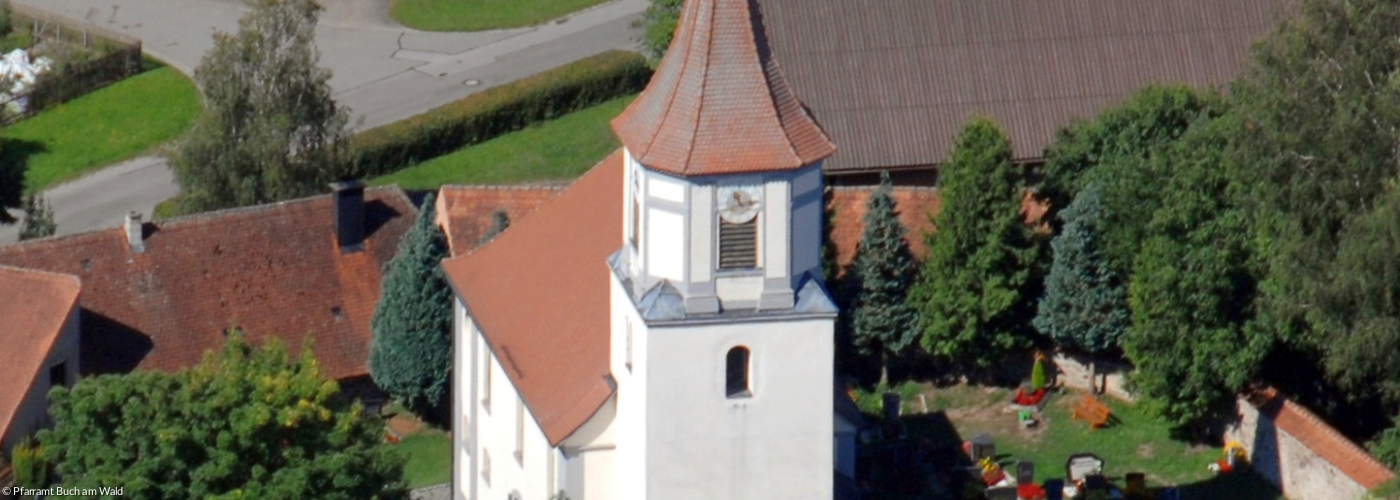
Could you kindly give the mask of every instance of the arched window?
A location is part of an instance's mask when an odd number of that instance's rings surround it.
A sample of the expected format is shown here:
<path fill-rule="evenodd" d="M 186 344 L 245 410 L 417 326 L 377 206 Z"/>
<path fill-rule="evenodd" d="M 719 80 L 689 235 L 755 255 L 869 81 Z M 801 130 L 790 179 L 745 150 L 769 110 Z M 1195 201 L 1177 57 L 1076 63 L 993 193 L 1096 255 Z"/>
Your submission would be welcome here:
<path fill-rule="evenodd" d="M 748 397 L 752 395 L 750 384 L 750 350 L 743 346 L 736 346 L 729 350 L 726 357 L 726 394 L 728 398 L 737 398 Z"/>

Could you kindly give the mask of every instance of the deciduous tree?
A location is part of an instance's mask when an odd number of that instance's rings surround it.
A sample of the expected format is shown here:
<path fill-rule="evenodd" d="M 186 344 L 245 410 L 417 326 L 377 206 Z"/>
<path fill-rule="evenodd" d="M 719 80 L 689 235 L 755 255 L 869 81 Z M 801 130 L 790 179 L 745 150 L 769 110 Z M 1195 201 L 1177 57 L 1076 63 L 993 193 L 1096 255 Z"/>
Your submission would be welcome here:
<path fill-rule="evenodd" d="M 446 240 L 435 223 L 433 195 L 429 193 L 414 225 L 404 236 L 394 257 L 386 267 L 380 295 L 371 320 L 372 334 L 368 364 L 372 377 L 377 385 L 422 415 L 439 418 L 437 412 L 446 407 L 449 395 L 451 363 L 452 293 L 439 264 L 447 255 Z"/>
<path fill-rule="evenodd" d="M 1386 300 L 1392 285 L 1377 283 L 1389 271 L 1380 260 L 1386 251 L 1396 251 L 1387 227 L 1387 187 L 1400 173 L 1400 34 L 1400 3 L 1387 0 L 1302 0 L 1296 14 L 1257 46 L 1246 74 L 1230 93 L 1246 121 L 1241 144 L 1249 161 L 1251 217 L 1263 235 L 1269 266 L 1259 310 L 1270 329 L 1280 332 L 1289 344 L 1316 354 L 1333 380 L 1357 398 L 1383 391 L 1391 403 L 1400 403 L 1400 373 L 1375 362 L 1389 353 L 1383 343 L 1397 327 L 1391 308 L 1360 298 L 1361 293 L 1377 293 L 1376 300 Z"/>
<path fill-rule="evenodd" d="M 324 379 L 308 347 L 293 359 L 274 341 L 256 349 L 234 334 L 220 352 L 207 354 L 202 364 L 174 373 L 140 372 L 83 379 L 71 389 L 57 388 L 51 393 L 54 428 L 38 435 L 47 458 L 54 462 L 65 487 L 91 488 L 120 486 L 132 498 L 182 500 L 192 498 L 231 499 L 244 498 L 407 499 L 402 479 L 402 457 L 382 444 L 382 421 L 340 397 L 336 382 Z"/>
<path fill-rule="evenodd" d="M 54 236 L 57 227 L 52 209 L 42 195 L 37 194 L 26 197 L 24 201 L 24 220 L 20 230 L 19 239 L 24 240 Z"/>
<path fill-rule="evenodd" d="M 174 171 L 182 189 L 181 211 L 194 212 L 271 202 L 319 193 L 330 182 L 355 176 L 344 152 L 348 112 L 332 101 L 328 70 L 318 67 L 319 55 L 313 41 L 319 6 L 312 0 L 248 0 L 252 10 L 240 20 L 237 34 L 215 33 L 213 49 L 205 55 L 195 73 L 195 80 L 204 96 L 205 112 L 187 138 L 178 147 L 174 157 Z"/>
<path fill-rule="evenodd" d="M 1148 236 L 1135 261 L 1128 294 L 1133 323 L 1121 344 L 1135 367 L 1132 380 L 1151 408 L 1177 426 L 1188 426 L 1232 407 L 1235 395 L 1259 372 L 1261 362 L 1273 346 L 1274 335 L 1253 324 L 1257 266 L 1250 237 L 1250 219 L 1235 201 L 1239 188 L 1232 182 L 1229 135 L 1239 122 L 1222 118 L 1193 127 L 1169 153 L 1155 160 L 1166 162 L 1172 175 L 1163 188 L 1162 204 L 1147 227 Z"/>
<path fill-rule="evenodd" d="M 642 41 L 643 52 L 653 61 L 659 61 L 666 52 L 674 35 L 681 10 L 683 0 L 652 0 L 641 19 L 637 21 L 636 26 L 644 29 Z"/>
<path fill-rule="evenodd" d="M 940 168 L 942 210 L 934 220 L 935 232 L 926 236 L 930 254 L 923 263 L 919 280 L 912 294 L 921 319 L 922 345 L 932 353 L 984 369 L 1012 351 L 1028 346 L 1028 317 L 1024 294 L 1035 255 L 1020 209 L 1024 191 L 1023 176 L 1011 162 L 1011 146 L 1005 134 L 990 119 L 973 118 L 959 133 L 948 162 Z"/>

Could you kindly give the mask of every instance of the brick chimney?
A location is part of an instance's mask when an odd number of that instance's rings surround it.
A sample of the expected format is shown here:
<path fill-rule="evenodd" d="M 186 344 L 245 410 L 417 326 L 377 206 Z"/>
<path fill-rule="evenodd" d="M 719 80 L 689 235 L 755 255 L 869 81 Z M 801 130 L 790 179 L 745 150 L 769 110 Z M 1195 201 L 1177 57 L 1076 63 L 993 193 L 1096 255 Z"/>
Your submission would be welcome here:
<path fill-rule="evenodd" d="M 356 252 L 362 250 L 365 236 L 365 224 L 364 185 L 359 181 L 334 182 L 330 185 L 334 193 L 333 198 L 333 219 L 338 247 L 342 254 Z"/>
<path fill-rule="evenodd" d="M 130 248 L 133 254 L 140 254 L 144 252 L 143 229 L 143 215 L 135 211 L 131 211 L 126 215 L 124 226 Z"/>

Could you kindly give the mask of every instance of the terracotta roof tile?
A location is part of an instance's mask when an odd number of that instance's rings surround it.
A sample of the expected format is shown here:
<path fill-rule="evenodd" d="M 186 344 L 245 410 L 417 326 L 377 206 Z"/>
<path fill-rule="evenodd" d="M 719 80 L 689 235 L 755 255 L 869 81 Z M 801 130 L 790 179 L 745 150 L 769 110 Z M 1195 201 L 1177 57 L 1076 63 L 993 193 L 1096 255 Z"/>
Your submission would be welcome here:
<path fill-rule="evenodd" d="M 558 444 L 585 423 L 612 394 L 609 369 L 610 275 L 605 259 L 622 245 L 623 156 L 619 150 L 527 217 L 475 252 L 447 260 L 442 264 L 450 282 L 551 444 Z"/>
<path fill-rule="evenodd" d="M 792 169 L 818 162 L 834 153 L 836 149 L 790 88 L 778 64 L 769 51 L 761 10 L 754 0 L 690 0 L 685 2 L 672 44 L 645 91 L 611 124 L 623 143 L 638 161 L 649 168 L 681 175 L 725 174 Z"/>
<path fill-rule="evenodd" d="M 1396 475 L 1359 446 L 1349 440 L 1310 411 L 1269 388 L 1256 393 L 1252 399 L 1261 412 L 1272 420 L 1277 428 L 1286 432 L 1316 454 L 1368 490 L 1373 489 L 1388 481 L 1395 479 Z"/>
<path fill-rule="evenodd" d="M 190 216 L 145 225 L 145 253 L 132 254 L 123 229 L 115 228 L 0 247 L 0 263 L 75 275 L 83 280 L 81 367 L 85 373 L 109 373 L 143 369 L 171 371 L 199 363 L 205 351 L 221 346 L 228 328 L 239 325 L 251 341 L 280 336 L 291 350 L 299 348 L 304 337 L 313 336 L 315 354 L 325 374 L 338 379 L 366 374 L 369 321 L 378 294 L 382 268 L 395 252 L 399 240 L 411 225 L 416 210 L 400 189 L 395 187 L 366 189 L 366 241 L 362 252 L 341 255 L 335 243 L 330 195 Z"/>
<path fill-rule="evenodd" d="M 73 276 L 0 266 L 0 333 L 0 377 L 5 387 L 0 393 L 0 437 L 8 432 L 9 426 L 34 380 L 39 375 L 48 356 L 78 300 L 80 289 L 79 280 Z"/>
<path fill-rule="evenodd" d="M 521 220 L 545 202 L 562 192 L 564 186 L 483 186 L 447 185 L 439 190 L 435 208 L 438 226 L 442 227 L 454 256 L 469 253 L 477 247 L 482 235 L 491 226 L 493 213 L 499 209 L 504 209 L 512 225 Z"/>
<path fill-rule="evenodd" d="M 864 227 L 863 218 L 866 211 L 866 203 L 875 187 L 831 187 L 828 204 L 831 221 L 831 239 L 835 247 L 836 261 L 842 271 L 852 263 Z M 906 238 L 912 254 L 918 259 L 922 259 L 926 251 L 923 235 L 934 231 L 933 220 L 941 208 L 939 189 L 923 187 L 896 187 L 893 191 L 898 216 L 906 231 Z M 1022 202 L 1022 213 L 1028 225 L 1043 227 L 1041 221 L 1048 207 L 1035 201 L 1034 197 L 1028 192 Z"/>
<path fill-rule="evenodd" d="M 1278 15 L 1288 13 L 1291 0 L 1158 0 L 1143 4 L 1110 0 L 1034 2 L 1002 0 L 760 0 L 769 44 L 791 87 L 841 150 L 822 164 L 828 172 L 937 165 L 945 161 L 957 131 L 974 114 L 992 117 L 1008 132 L 1017 159 L 1040 159 L 1058 129 L 1077 119 L 1089 119 L 1150 83 L 1180 83 L 1200 87 L 1227 85 L 1244 67 L 1251 42 L 1272 30 Z"/>

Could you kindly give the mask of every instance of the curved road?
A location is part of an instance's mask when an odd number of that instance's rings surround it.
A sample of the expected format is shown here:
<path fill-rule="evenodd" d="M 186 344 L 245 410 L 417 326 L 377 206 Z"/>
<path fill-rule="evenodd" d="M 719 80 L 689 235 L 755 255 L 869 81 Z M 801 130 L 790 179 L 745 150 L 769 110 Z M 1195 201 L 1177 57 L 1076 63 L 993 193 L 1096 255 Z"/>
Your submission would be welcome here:
<path fill-rule="evenodd" d="M 324 7 L 315 41 L 321 52 L 321 64 L 332 71 L 331 85 L 336 99 L 351 110 L 353 128 L 368 129 L 417 114 L 477 92 L 611 49 L 636 49 L 639 33 L 630 26 L 648 4 L 648 0 L 616 0 L 536 27 L 469 33 L 430 33 L 404 28 L 387 17 L 387 0 L 320 0 Z M 11 0 L 17 3 L 141 38 L 145 51 L 189 75 L 212 45 L 214 31 L 233 32 L 246 8 L 237 0 Z M 143 156 L 47 190 L 44 194 L 53 207 L 60 235 L 119 225 L 123 216 L 132 209 L 150 215 L 155 204 L 179 192 L 164 159 Z M 18 225 L 0 227 L 0 245 L 16 241 Z"/>

